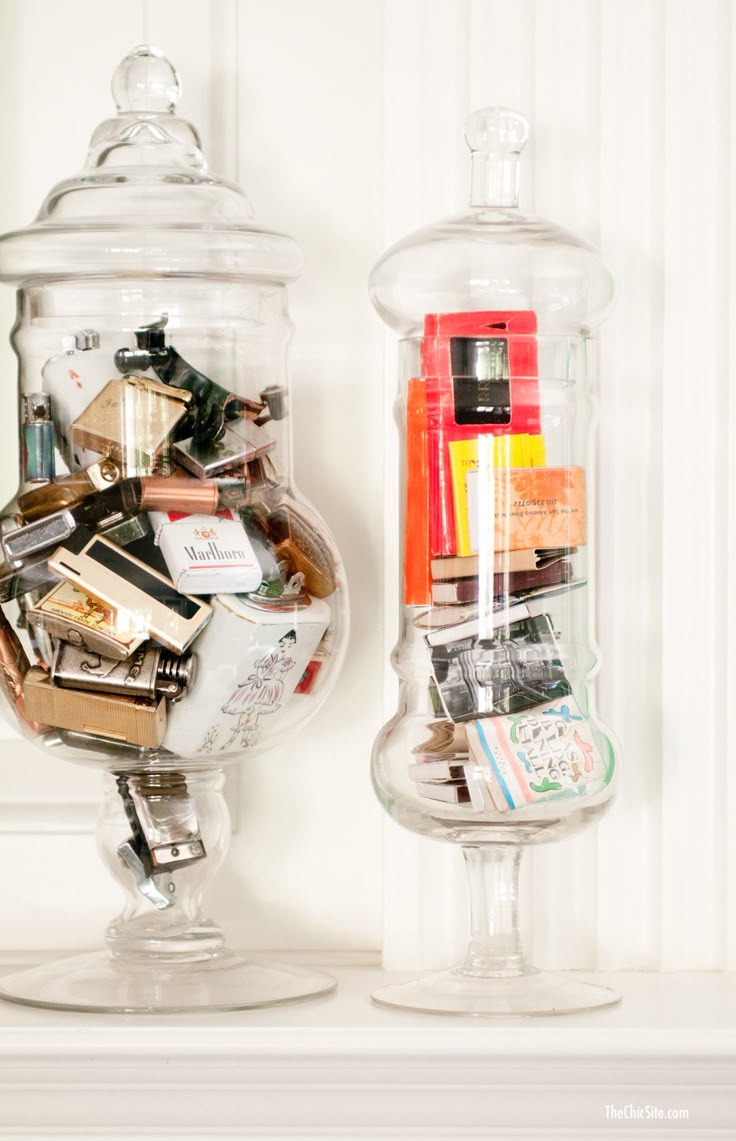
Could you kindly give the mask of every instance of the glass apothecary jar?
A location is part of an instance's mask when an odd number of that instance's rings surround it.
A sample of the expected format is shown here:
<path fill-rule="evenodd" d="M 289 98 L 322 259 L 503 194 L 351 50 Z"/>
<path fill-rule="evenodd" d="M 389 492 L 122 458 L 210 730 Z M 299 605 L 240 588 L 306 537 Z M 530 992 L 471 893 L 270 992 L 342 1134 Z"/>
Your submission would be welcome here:
<path fill-rule="evenodd" d="M 612 279 L 596 252 L 574 236 L 518 209 L 519 161 L 529 128 L 522 116 L 501 108 L 473 113 L 465 133 L 473 156 L 470 210 L 411 235 L 386 252 L 371 274 L 371 295 L 381 317 L 400 337 L 397 415 L 402 441 L 403 571 L 400 634 L 393 660 L 399 679 L 399 709 L 377 738 L 373 759 L 374 788 L 390 816 L 414 832 L 462 845 L 470 877 L 471 939 L 465 963 L 457 969 L 377 992 L 381 1004 L 460 1014 L 541 1013 L 605 1005 L 617 997 L 608 989 L 535 970 L 527 964 L 519 938 L 517 888 L 521 848 L 569 835 L 602 814 L 613 792 L 614 743 L 596 713 L 592 685 L 599 663 L 592 629 L 595 330 L 612 300 Z"/>
<path fill-rule="evenodd" d="M 226 948 L 220 928 L 202 914 L 201 893 L 227 851 L 229 822 L 222 794 L 223 767 L 295 734 L 319 707 L 334 681 L 346 641 L 347 603 L 343 568 L 326 526 L 293 486 L 286 355 L 291 335 L 286 286 L 303 268 L 296 242 L 257 223 L 243 192 L 210 172 L 194 128 L 175 114 L 180 85 L 174 68 L 158 50 L 140 46 L 121 61 L 112 82 L 117 115 L 96 128 L 83 171 L 52 189 L 32 226 L 0 237 L 0 280 L 17 288 L 18 314 L 12 338 L 20 370 L 22 468 L 19 488 L 0 523 L 0 637 L 3 691 L 23 731 L 52 756 L 105 769 L 107 787 L 98 833 L 105 860 L 126 890 L 126 908 L 107 930 L 108 950 L 13 975 L 0 983 L 2 997 L 43 1005 L 120 1010 L 240 1008 L 324 993 L 335 984 L 324 974 L 241 958 Z"/>

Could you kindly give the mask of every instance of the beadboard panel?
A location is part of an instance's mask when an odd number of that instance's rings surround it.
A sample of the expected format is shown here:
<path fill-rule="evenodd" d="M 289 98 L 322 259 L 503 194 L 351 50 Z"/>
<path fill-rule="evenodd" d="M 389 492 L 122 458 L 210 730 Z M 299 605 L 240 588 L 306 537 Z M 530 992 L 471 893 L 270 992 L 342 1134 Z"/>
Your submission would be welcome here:
<path fill-rule="evenodd" d="M 93 125 L 105 114 L 109 75 L 126 48 L 147 39 L 168 51 L 184 78 L 183 114 L 199 125 L 214 168 L 243 183 L 261 218 L 300 240 L 308 266 L 292 292 L 295 468 L 301 489 L 316 502 L 337 535 L 351 580 L 355 621 L 350 652 L 335 696 L 294 746 L 244 767 L 240 783 L 240 825 L 229 862 L 213 887 L 212 907 L 251 946 L 383 948 L 387 966 L 398 969 L 445 965 L 461 948 L 465 907 L 462 859 L 451 846 L 419 840 L 381 817 L 368 780 L 369 743 L 396 700 L 388 656 L 396 635 L 398 544 L 396 530 L 395 346 L 370 309 L 365 286 L 370 266 L 387 243 L 466 202 L 468 163 L 461 129 L 468 110 L 489 103 L 510 105 L 529 116 L 533 136 L 523 164 L 522 203 L 601 245 L 617 277 L 620 297 L 601 344 L 596 609 L 603 664 L 598 690 L 599 710 L 620 738 L 622 767 L 617 800 L 597 829 L 527 855 L 524 876 L 527 927 L 533 956 L 544 965 L 612 969 L 736 967 L 736 786 L 728 744 L 734 739 L 736 610 L 728 592 L 736 556 L 736 497 L 733 492 L 736 403 L 731 397 L 736 255 L 729 203 L 735 185 L 734 24 L 729 0 L 383 0 L 312 0 L 130 0 L 124 7 L 79 0 L 0 0 L 0 98 L 0 146 L 13 175 L 0 183 L 0 230 L 26 223 L 51 183 L 79 166 Z M 6 731 L 3 751 L 0 842 L 6 861 L 23 869 L 24 886 L 6 900 L 6 945 L 61 947 L 92 940 L 115 906 L 116 890 L 97 865 L 90 831 L 98 775 L 44 759 Z M 17 468 L 14 359 L 2 343 L 0 480 L 9 495 Z M 57 912 L 28 904 L 48 894 L 51 863 Z M 14 300 L 0 293 L 0 325 L 10 327 Z"/>

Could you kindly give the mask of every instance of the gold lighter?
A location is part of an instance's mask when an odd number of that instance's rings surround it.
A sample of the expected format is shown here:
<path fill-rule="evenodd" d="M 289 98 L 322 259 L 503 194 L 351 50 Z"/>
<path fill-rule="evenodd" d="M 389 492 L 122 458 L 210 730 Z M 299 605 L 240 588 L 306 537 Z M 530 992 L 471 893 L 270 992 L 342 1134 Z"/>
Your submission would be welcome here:
<path fill-rule="evenodd" d="M 61 581 L 27 611 L 28 622 L 51 636 L 90 652 L 120 661 L 128 659 L 148 638 L 148 628 L 135 613 L 123 610 L 119 612 L 114 608 L 87 595 L 70 582 Z"/>
<path fill-rule="evenodd" d="M 195 597 L 178 592 L 172 581 L 99 535 L 92 539 L 78 554 L 60 546 L 48 560 L 50 569 L 91 597 L 99 600 L 116 611 L 139 616 L 148 635 L 173 652 L 181 655 L 205 626 L 213 614 L 210 606 Z"/>
<path fill-rule="evenodd" d="M 86 468 L 34 488 L 18 497 L 18 508 L 26 523 L 75 505 L 94 493 L 102 490 L 120 481 L 122 474 L 121 468 L 110 458 L 104 458 Z"/>
<path fill-rule="evenodd" d="M 74 730 L 131 744 L 154 748 L 161 744 L 166 730 L 166 700 L 163 696 L 157 703 L 138 698 L 132 698 L 57 688 L 42 669 L 32 667 L 25 676 L 23 688 L 26 718 L 58 728 Z"/>
<path fill-rule="evenodd" d="M 171 466 L 168 445 L 175 428 L 187 414 L 193 398 L 192 393 L 141 377 L 129 375 L 119 379 L 111 380 L 71 426 L 71 439 L 75 446 L 110 458 L 122 466 L 125 477 L 155 474 L 168 474 Z"/>

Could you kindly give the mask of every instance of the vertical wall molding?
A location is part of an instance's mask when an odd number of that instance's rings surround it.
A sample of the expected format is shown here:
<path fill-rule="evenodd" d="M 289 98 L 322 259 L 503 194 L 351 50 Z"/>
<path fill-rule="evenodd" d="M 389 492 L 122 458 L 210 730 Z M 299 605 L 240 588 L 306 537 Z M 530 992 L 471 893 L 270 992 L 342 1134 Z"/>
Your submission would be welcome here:
<path fill-rule="evenodd" d="M 727 177 L 726 190 L 727 251 L 729 273 L 726 317 L 727 361 L 724 370 L 727 387 L 728 430 L 727 459 L 724 476 L 727 480 L 728 523 L 727 534 L 727 570 L 732 580 L 736 559 L 736 410 L 736 395 L 733 388 L 736 383 L 736 219 L 733 206 L 733 196 L 736 191 L 736 84 L 729 72 L 730 83 L 729 98 L 730 126 L 728 144 L 728 167 L 724 161 L 723 177 Z M 724 794 L 720 807 L 719 824 L 724 830 L 725 897 L 724 904 L 726 923 L 725 966 L 730 970 L 736 969 L 736 890 L 736 770 L 731 761 L 734 746 L 727 744 L 736 740 L 736 702 L 727 698 L 723 712 L 726 745 L 728 749 L 724 778 Z M 736 654 L 733 648 L 736 644 L 736 596 L 732 588 L 726 590 L 723 601 L 725 619 L 723 636 L 727 647 L 725 670 L 726 695 L 736 694 Z M 736 21 L 731 13 L 729 49 L 731 60 L 736 59 Z"/>
<path fill-rule="evenodd" d="M 658 908 L 661 887 L 662 679 L 662 640 L 660 610 L 662 572 L 661 503 L 663 490 L 662 443 L 664 229 L 662 220 L 665 92 L 665 4 L 658 0 L 644 5 L 627 0 L 620 5 L 603 4 L 601 35 L 600 241 L 618 282 L 618 299 L 602 336 L 600 395 L 600 468 L 608 477 L 599 483 L 598 629 L 605 660 L 599 683 L 600 707 L 617 731 L 621 744 L 621 771 L 618 798 L 598 829 L 597 915 L 600 959 L 606 966 L 655 969 L 660 965 L 660 928 Z M 637 22 L 638 35 L 631 37 L 632 20 Z"/>
<path fill-rule="evenodd" d="M 727 708 L 722 631 L 729 572 L 726 560 L 725 500 L 729 475 L 726 471 L 729 299 L 726 273 L 728 250 L 728 154 L 733 135 L 729 119 L 728 74 L 731 64 L 730 3 L 713 3 L 698 10 L 694 20 L 692 4 L 679 0 L 667 5 L 665 93 L 664 219 L 663 466 L 662 540 L 663 546 L 662 640 L 662 887 L 660 912 L 663 967 L 722 967 L 727 907 L 724 857 L 727 822 L 719 813 L 728 759 L 724 712 Z M 691 371 L 687 362 L 693 328 L 698 330 L 699 345 L 697 411 L 691 412 Z M 681 697 L 685 665 L 698 662 L 696 700 L 683 702 Z M 687 535 L 688 556 L 682 559 L 682 535 Z"/>

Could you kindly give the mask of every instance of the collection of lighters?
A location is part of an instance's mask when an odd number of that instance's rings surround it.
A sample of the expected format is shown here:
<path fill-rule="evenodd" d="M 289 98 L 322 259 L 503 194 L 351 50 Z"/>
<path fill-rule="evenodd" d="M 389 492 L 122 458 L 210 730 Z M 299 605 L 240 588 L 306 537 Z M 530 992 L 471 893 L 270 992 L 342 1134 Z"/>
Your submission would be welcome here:
<path fill-rule="evenodd" d="M 337 588 L 335 561 L 325 540 L 289 500 L 275 458 L 279 422 L 287 417 L 286 389 L 272 384 L 253 401 L 228 391 L 188 363 L 166 339 L 166 316 L 135 331 L 136 348 L 122 347 L 90 328 L 70 336 L 42 368 L 42 391 L 24 396 L 23 448 L 25 479 L 15 513 L 0 521 L 0 683 L 27 734 L 44 735 L 45 741 L 122 757 L 116 781 L 132 834 L 117 850 L 144 895 L 158 908 L 173 905 L 155 877 L 190 865 L 207 856 L 184 774 L 172 770 L 171 759 L 235 751 L 258 743 L 271 715 L 312 692 L 330 648 L 331 595 Z M 57 476 L 57 455 L 67 471 Z M 161 759 L 160 773 L 147 763 Z"/>
<path fill-rule="evenodd" d="M 406 408 L 405 605 L 425 645 L 433 719 L 427 726 L 430 736 L 415 747 L 409 774 L 422 801 L 466 806 L 467 811 L 502 820 L 546 802 L 594 794 L 610 777 L 592 726 L 573 695 L 550 610 L 550 600 L 586 584 L 574 571 L 575 555 L 586 543 L 585 481 L 583 468 L 547 466 L 546 445 L 541 426 L 536 315 L 530 311 L 439 314 L 426 316 L 421 345 L 420 376 L 408 381 Z"/>

